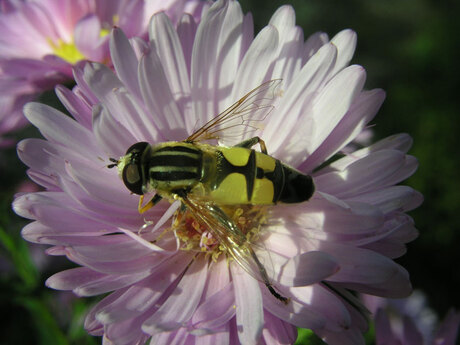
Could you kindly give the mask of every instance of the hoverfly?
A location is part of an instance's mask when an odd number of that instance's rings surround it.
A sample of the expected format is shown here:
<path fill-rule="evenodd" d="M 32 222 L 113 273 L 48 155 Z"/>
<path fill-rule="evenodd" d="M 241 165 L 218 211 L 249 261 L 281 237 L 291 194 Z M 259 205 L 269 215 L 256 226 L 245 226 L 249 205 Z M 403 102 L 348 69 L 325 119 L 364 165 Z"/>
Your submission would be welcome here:
<path fill-rule="evenodd" d="M 181 200 L 181 213 L 189 212 L 200 226 L 207 228 L 221 249 L 254 277 L 265 284 L 268 289 L 279 300 L 286 303 L 290 300 L 279 294 L 273 287 L 263 263 L 259 260 L 247 235 L 225 208 L 237 205 L 250 206 L 273 205 L 279 203 L 299 203 L 309 200 L 315 189 L 311 176 L 304 174 L 268 155 L 265 143 L 257 136 L 230 147 L 212 145 L 203 142 L 229 135 L 233 131 L 251 131 L 251 121 L 262 115 L 262 121 L 273 108 L 270 100 L 275 97 L 274 91 L 281 81 L 278 79 L 265 82 L 248 93 L 227 109 L 215 117 L 183 141 L 179 142 L 174 141 L 152 145 L 146 142 L 138 142 L 131 146 L 120 160 L 111 159 L 114 163 L 108 167 L 116 166 L 125 185 L 132 193 L 140 195 L 139 212 L 143 213 L 152 207 L 162 199 Z M 144 195 L 152 192 L 156 193 L 148 203 L 143 206 Z M 261 152 L 252 149 L 257 143 L 261 147 Z"/>

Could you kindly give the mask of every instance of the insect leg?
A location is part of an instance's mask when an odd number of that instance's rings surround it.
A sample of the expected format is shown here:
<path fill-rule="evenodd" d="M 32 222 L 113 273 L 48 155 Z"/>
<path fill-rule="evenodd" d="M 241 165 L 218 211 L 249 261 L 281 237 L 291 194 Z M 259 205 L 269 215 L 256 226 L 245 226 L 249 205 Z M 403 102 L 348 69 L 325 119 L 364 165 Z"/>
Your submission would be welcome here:
<path fill-rule="evenodd" d="M 259 269 L 262 278 L 265 285 L 272 295 L 276 298 L 282 302 L 287 305 L 289 303 L 290 299 L 281 295 L 275 290 L 273 286 L 270 282 L 266 271 L 264 266 L 263 265 L 259 260 L 257 256 L 251 247 L 249 247 L 249 252 L 250 250 L 251 255 Z"/>
<path fill-rule="evenodd" d="M 250 148 L 258 143 L 259 143 L 261 150 L 262 153 L 267 154 L 267 149 L 265 143 L 260 137 L 257 136 L 246 140 L 234 146 L 237 147 Z"/>
<path fill-rule="evenodd" d="M 246 237 L 230 218 L 216 205 L 211 205 L 208 209 L 213 217 L 221 224 L 225 224 L 226 229 L 228 232 L 228 237 L 230 237 L 230 242 L 236 247 L 231 247 L 227 248 L 229 252 L 235 260 L 237 262 L 245 269 L 249 272 L 251 272 L 251 262 L 246 260 L 243 255 L 239 255 L 245 251 L 246 251 L 250 254 L 255 265 L 254 269 L 258 270 L 257 278 L 262 281 L 273 296 L 282 302 L 287 305 L 290 299 L 279 294 L 271 284 L 270 279 L 264 266 L 260 261 L 250 244 L 246 242 Z"/>
<path fill-rule="evenodd" d="M 159 194 L 155 194 L 153 197 L 146 205 L 142 206 L 144 197 L 144 195 L 141 195 L 139 200 L 138 209 L 139 213 L 141 213 L 141 214 L 145 212 L 157 204 L 162 198 Z"/>

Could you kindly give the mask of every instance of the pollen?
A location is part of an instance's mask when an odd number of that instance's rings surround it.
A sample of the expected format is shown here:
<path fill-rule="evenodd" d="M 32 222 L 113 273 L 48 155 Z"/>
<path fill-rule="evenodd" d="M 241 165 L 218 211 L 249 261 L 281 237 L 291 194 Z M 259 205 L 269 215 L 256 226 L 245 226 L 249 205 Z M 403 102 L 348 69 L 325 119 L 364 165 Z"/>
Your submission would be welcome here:
<path fill-rule="evenodd" d="M 199 220 L 203 217 L 198 217 L 188 210 L 178 210 L 174 218 L 173 225 L 177 238 L 181 241 L 181 250 L 203 253 L 210 256 L 213 261 L 217 261 L 222 253 L 227 254 L 230 246 L 244 247 L 258 239 L 261 230 L 266 222 L 266 218 L 267 208 L 262 206 L 243 205 L 237 206 L 219 206 L 229 219 L 217 221 L 210 212 L 206 216 L 217 229 L 212 228 L 208 224 L 204 224 Z M 236 230 L 227 224 L 230 220 L 238 229 Z"/>

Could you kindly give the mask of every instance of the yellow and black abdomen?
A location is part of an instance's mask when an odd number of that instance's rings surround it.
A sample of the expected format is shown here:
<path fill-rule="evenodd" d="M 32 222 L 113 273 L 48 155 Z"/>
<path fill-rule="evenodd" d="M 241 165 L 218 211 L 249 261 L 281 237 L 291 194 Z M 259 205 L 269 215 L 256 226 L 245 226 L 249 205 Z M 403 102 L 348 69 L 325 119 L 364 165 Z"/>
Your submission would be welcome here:
<path fill-rule="evenodd" d="M 216 167 L 214 171 L 214 176 L 205 182 L 212 200 L 220 204 L 243 204 L 266 205 L 280 202 L 289 203 L 297 203 L 309 200 L 314 191 L 314 185 L 311 177 L 283 164 L 278 160 L 266 154 L 242 147 L 218 147 L 214 154 Z"/>

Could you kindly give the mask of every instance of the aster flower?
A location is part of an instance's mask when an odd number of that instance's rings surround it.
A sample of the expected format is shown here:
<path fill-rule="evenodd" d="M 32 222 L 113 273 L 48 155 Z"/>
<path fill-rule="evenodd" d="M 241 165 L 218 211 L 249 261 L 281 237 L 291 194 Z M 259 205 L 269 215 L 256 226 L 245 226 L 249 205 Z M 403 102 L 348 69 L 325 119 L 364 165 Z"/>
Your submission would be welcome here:
<path fill-rule="evenodd" d="M 26 122 L 22 115 L 22 108 L 25 103 L 35 98 L 39 92 L 50 89 L 59 83 L 73 80 L 72 66 L 82 60 L 90 60 L 105 63 L 110 63 L 108 44 L 110 30 L 114 25 L 122 28 L 128 37 L 147 37 L 147 24 L 152 14 L 164 9 L 175 22 L 184 11 L 188 11 L 198 17 L 206 2 L 198 0 L 172 0 L 168 1 L 150 0 L 85 0 L 81 1 L 65 0 L 28 0 L 20 1 L 6 0 L 1 2 L 0 15 L 0 94 L 0 135 L 23 126 Z"/>
<path fill-rule="evenodd" d="M 416 159 L 406 154 L 411 145 L 410 137 L 402 133 L 338 158 L 337 154 L 362 132 L 375 115 L 384 98 L 383 90 L 364 91 L 365 71 L 361 66 L 348 66 L 356 46 L 356 34 L 350 30 L 341 31 L 331 41 L 325 33 L 316 33 L 305 41 L 301 29 L 295 25 L 295 13 L 290 6 L 281 7 L 262 31 L 254 38 L 251 14 L 244 15 L 235 1 L 218 1 L 205 12 L 198 26 L 191 15 L 183 16 L 175 28 L 164 12 L 153 16 L 149 29 L 150 45 L 131 44 L 120 28 L 112 31 L 110 45 L 114 71 L 101 64 L 91 63 L 75 67 L 76 87 L 71 91 L 58 85 L 57 94 L 74 119 L 48 106 L 34 103 L 26 105 L 25 114 L 46 139 L 28 139 L 18 144 L 18 155 L 29 167 L 28 176 L 47 190 L 20 196 L 14 201 L 14 210 L 20 215 L 35 221 L 23 228 L 24 239 L 52 245 L 47 254 L 66 256 L 81 267 L 57 273 L 47 280 L 47 285 L 58 290 L 71 290 L 80 296 L 90 296 L 111 292 L 89 312 L 84 325 L 91 334 L 102 336 L 107 344 L 142 344 L 149 339 L 151 344 L 185 343 L 190 344 L 292 344 L 296 337 L 296 327 L 311 328 L 329 344 L 360 344 L 367 325 L 365 311 L 349 290 L 389 297 L 405 297 L 412 291 L 407 272 L 392 260 L 405 252 L 404 244 L 418 235 L 411 218 L 404 213 L 420 205 L 421 195 L 408 187 L 395 185 L 412 174 L 417 166 Z M 255 133 L 266 142 L 269 154 L 313 177 L 317 189 L 309 202 L 269 207 L 247 206 L 225 209 L 226 214 L 250 237 L 254 249 L 261 258 L 275 290 L 290 300 L 284 304 L 221 250 L 212 231 L 189 211 L 180 210 L 180 202 L 162 201 L 141 216 L 138 211 L 138 196 L 130 194 L 114 169 L 107 169 L 111 158 L 120 158 L 133 143 L 145 141 L 153 145 L 166 141 L 180 141 L 255 87 L 273 79 L 283 79 L 273 101 L 274 110 L 268 113 Z M 221 146 L 247 138 L 243 127 L 238 138 L 223 136 L 218 139 Z"/>
<path fill-rule="evenodd" d="M 387 299 L 374 296 L 364 295 L 363 299 L 366 305 L 375 316 L 376 342 L 377 345 L 408 345 L 412 344 L 429 345 L 454 345 L 456 342 L 460 321 L 460 314 L 453 309 L 449 311 L 444 320 L 435 328 L 437 321 L 437 315 L 428 307 L 426 297 L 421 291 L 414 291 L 410 297 L 402 300 Z"/>

